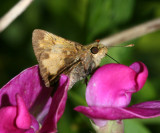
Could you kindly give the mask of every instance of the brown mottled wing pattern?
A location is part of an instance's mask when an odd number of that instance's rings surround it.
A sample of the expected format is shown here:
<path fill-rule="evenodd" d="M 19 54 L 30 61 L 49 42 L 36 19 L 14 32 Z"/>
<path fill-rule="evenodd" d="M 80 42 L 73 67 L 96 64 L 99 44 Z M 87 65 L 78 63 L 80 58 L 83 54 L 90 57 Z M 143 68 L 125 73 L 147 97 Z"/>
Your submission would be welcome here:
<path fill-rule="evenodd" d="M 50 82 L 54 81 L 54 79 L 68 67 L 72 64 L 76 63 L 79 59 L 79 52 L 81 51 L 82 45 L 79 44 L 75 42 L 70 41 L 55 35 L 46 31 L 37 29 L 33 31 L 33 35 L 32 38 L 33 48 L 37 59 L 39 63 L 40 71 L 42 77 L 44 81 L 46 86 L 48 87 L 50 86 Z"/>

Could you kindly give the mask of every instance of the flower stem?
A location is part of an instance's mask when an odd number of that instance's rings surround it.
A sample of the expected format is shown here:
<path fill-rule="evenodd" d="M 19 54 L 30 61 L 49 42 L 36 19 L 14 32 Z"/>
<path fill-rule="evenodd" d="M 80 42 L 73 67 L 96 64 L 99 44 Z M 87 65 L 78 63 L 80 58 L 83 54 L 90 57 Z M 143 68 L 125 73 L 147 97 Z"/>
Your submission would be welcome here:
<path fill-rule="evenodd" d="M 96 133 L 124 133 L 124 125 L 122 120 L 108 120 L 106 125 L 102 127 L 99 127 L 93 123 L 92 124 L 93 127 L 96 131 Z"/>

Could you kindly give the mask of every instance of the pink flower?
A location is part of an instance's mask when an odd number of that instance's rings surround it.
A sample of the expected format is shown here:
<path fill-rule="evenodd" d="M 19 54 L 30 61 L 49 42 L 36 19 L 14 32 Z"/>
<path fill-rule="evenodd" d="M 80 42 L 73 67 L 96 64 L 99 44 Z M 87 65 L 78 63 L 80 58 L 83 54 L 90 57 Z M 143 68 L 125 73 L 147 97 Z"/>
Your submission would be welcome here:
<path fill-rule="evenodd" d="M 142 119 L 147 118 L 151 118 L 155 117 L 160 116 L 160 101 L 151 101 L 138 104 L 128 107 L 130 103 L 132 94 L 140 90 L 143 86 L 144 85 L 148 75 L 148 71 L 146 66 L 141 62 L 136 62 L 129 66 L 130 67 L 120 64 L 108 64 L 101 67 L 94 73 L 89 82 L 87 86 L 86 93 L 86 99 L 88 106 L 89 107 L 79 106 L 74 109 L 82 113 L 93 120 L 95 124 L 99 126 L 103 126 L 106 124 L 107 120 L 119 120 L 123 119 L 140 118 Z"/>
<path fill-rule="evenodd" d="M 59 86 L 53 97 L 51 97 L 51 93 L 54 88 L 46 88 L 39 74 L 39 69 L 37 65 L 32 67 L 25 70 L 15 77 L 10 81 L 3 87 L 1 88 L 0 93 L 0 115 L 1 119 L 0 126 L 0 132 L 3 133 L 12 133 L 10 132 L 19 133 L 48 133 L 53 132 L 51 133 L 57 132 L 57 123 L 64 111 L 67 97 L 68 84 L 69 82 L 68 77 L 64 75 L 61 75 L 60 80 Z"/>

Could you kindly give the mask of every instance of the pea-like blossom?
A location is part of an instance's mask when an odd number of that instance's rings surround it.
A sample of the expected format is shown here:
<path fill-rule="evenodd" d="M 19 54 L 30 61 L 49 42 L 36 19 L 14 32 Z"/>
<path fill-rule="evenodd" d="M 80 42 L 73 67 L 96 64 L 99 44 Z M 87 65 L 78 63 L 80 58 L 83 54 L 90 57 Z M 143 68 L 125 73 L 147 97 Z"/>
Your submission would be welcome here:
<path fill-rule="evenodd" d="M 25 70 L 15 77 L 10 81 L 3 87 L 0 90 L 0 116 L 1 120 L 0 125 L 0 133 L 51 133 L 56 133 L 57 131 L 57 123 L 64 111 L 67 98 L 67 95 L 69 80 L 67 76 L 63 75 L 60 76 L 59 86 L 53 96 L 53 98 L 51 95 L 54 88 L 50 87 L 50 88 L 45 87 L 44 83 L 40 76 L 39 71 L 38 65 L 32 67 Z"/>
<path fill-rule="evenodd" d="M 88 107 L 83 106 L 79 106 L 74 109 L 82 113 L 94 121 L 95 124 L 100 127 L 106 125 L 107 121 L 110 120 L 119 120 L 126 119 L 139 118 L 143 119 L 147 118 L 151 118 L 155 117 L 160 116 L 160 101 L 150 101 L 137 104 L 130 106 L 129 106 L 131 99 L 132 94 L 138 91 L 143 88 L 144 85 L 148 76 L 148 71 L 146 66 L 141 62 L 136 62 L 129 66 L 130 67 L 120 64 L 111 63 L 113 64 L 107 64 L 101 67 L 94 73 L 89 82 L 86 89 L 86 99 L 88 106 Z"/>

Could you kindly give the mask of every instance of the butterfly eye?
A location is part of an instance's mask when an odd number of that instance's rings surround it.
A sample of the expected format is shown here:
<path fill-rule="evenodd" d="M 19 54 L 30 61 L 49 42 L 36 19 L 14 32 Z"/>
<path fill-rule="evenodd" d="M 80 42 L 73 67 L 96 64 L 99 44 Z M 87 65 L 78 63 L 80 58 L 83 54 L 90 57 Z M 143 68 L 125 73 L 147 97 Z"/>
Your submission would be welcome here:
<path fill-rule="evenodd" d="M 98 53 L 99 49 L 97 47 L 93 47 L 89 50 L 91 50 L 91 53 L 96 54 Z"/>

